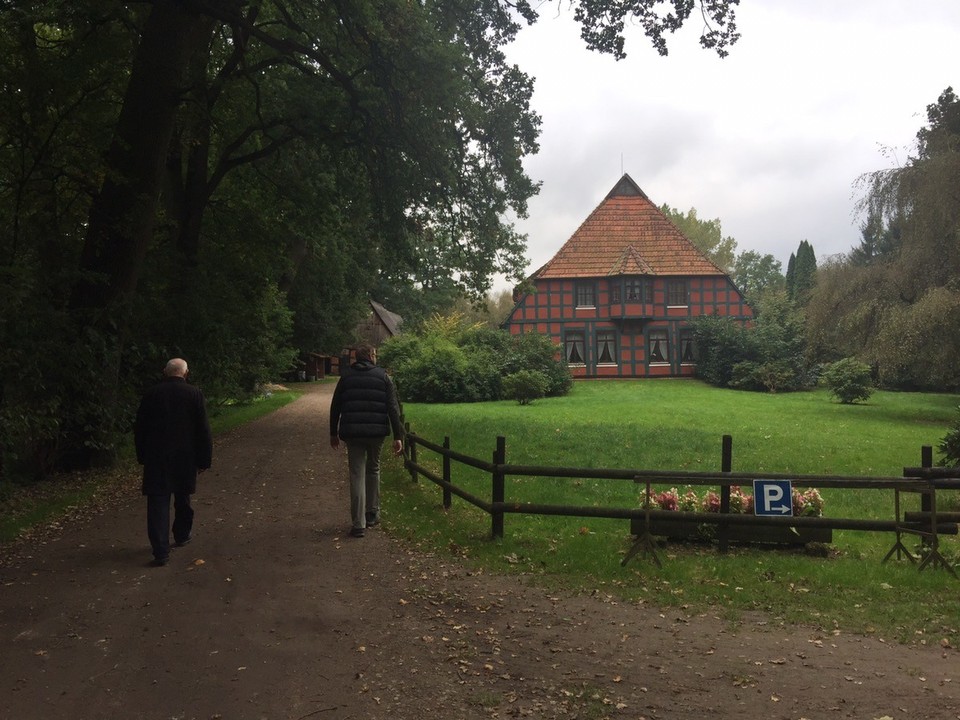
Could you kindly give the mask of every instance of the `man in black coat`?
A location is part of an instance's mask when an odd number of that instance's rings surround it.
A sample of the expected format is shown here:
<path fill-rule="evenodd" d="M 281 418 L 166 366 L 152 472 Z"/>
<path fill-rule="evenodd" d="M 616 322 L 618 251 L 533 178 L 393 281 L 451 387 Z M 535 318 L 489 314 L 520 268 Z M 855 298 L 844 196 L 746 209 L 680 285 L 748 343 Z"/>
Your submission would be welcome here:
<path fill-rule="evenodd" d="M 330 410 L 330 440 L 332 448 L 337 449 L 342 438 L 347 446 L 349 471 L 352 527 L 350 533 L 354 537 L 364 537 L 366 527 L 377 525 L 380 519 L 380 454 L 385 437 L 393 431 L 393 451 L 399 455 L 403 449 L 403 431 L 395 386 L 385 371 L 376 365 L 375 351 L 369 344 L 356 349 L 356 361 L 349 367 L 349 372 L 341 377 L 335 389 Z"/>
<path fill-rule="evenodd" d="M 187 384 L 188 366 L 183 359 L 173 358 L 165 366 L 163 380 L 145 393 L 138 408 L 135 425 L 135 443 L 138 462 L 143 465 L 142 493 L 147 497 L 147 515 L 148 535 L 154 556 L 153 565 L 160 566 L 167 564 L 170 550 L 170 499 L 173 494 L 175 515 L 172 527 L 174 542 L 178 547 L 190 542 L 194 515 L 190 499 L 196 488 L 197 473 L 210 468 L 212 459 L 212 436 L 206 412 L 205 400 L 200 389 Z"/>

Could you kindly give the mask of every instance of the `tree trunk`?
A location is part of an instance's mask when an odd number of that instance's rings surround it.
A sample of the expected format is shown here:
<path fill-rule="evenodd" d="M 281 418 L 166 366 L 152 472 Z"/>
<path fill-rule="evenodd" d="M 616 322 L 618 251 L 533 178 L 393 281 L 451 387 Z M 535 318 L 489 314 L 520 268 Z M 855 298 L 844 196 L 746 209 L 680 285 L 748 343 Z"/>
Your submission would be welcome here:
<path fill-rule="evenodd" d="M 179 109 L 188 90 L 189 67 L 199 54 L 205 54 L 217 21 L 191 9 L 181 0 L 156 0 L 145 23 L 107 159 L 105 178 L 91 205 L 89 221 L 80 260 L 80 273 L 69 297 L 76 333 L 71 357 L 75 376 L 85 379 L 65 392 L 59 462 L 79 467 L 111 461 L 117 437 L 124 429 L 119 404 L 122 363 L 130 309 L 143 263 L 153 239 L 168 152 Z M 222 0 L 229 5 L 241 0 Z"/>
<path fill-rule="evenodd" d="M 71 306 L 78 309 L 105 310 L 116 302 L 128 299 L 135 291 L 141 267 L 154 232 L 163 173 L 176 116 L 185 91 L 184 82 L 192 60 L 199 53 L 205 53 L 216 21 L 191 11 L 175 0 L 157 0 L 145 25 L 142 40 L 137 52 L 113 141 L 108 153 L 106 177 L 91 206 L 89 223 L 81 258 L 82 277 L 74 287 Z"/>

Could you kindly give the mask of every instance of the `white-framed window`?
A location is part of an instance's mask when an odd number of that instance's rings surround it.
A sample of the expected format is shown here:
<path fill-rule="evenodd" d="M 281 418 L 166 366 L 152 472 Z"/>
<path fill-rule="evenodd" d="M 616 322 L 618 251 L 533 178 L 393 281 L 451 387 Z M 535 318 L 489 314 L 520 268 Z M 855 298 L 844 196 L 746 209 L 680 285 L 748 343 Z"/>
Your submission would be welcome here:
<path fill-rule="evenodd" d="M 591 282 L 578 282 L 575 289 L 576 297 L 576 307 L 595 307 L 596 303 L 596 291 L 595 284 Z"/>
<path fill-rule="evenodd" d="M 686 306 L 689 304 L 688 293 L 688 284 L 686 280 L 672 280 L 667 282 L 667 302 L 668 306 Z"/>
<path fill-rule="evenodd" d="M 566 331 L 564 335 L 565 351 L 566 362 L 570 365 L 585 365 L 585 337 L 583 331 Z"/>
<path fill-rule="evenodd" d="M 648 334 L 648 362 L 652 364 L 664 364 L 669 363 L 669 346 L 667 329 L 661 330 L 651 330 Z"/>
<path fill-rule="evenodd" d="M 617 363 L 616 356 L 616 333 L 611 330 L 597 331 L 597 364 L 614 365 Z"/>

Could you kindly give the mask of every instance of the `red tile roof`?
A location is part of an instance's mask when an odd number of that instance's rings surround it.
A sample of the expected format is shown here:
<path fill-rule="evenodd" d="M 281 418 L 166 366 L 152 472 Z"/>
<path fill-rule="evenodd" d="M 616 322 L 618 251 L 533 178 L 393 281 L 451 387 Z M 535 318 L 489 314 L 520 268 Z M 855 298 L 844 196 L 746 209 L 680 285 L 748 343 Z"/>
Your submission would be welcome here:
<path fill-rule="evenodd" d="M 552 259 L 533 275 L 534 279 L 593 277 L 613 275 L 682 275 L 686 276 L 725 275 L 724 271 L 711 262 L 647 197 L 635 182 L 626 173 Z"/>

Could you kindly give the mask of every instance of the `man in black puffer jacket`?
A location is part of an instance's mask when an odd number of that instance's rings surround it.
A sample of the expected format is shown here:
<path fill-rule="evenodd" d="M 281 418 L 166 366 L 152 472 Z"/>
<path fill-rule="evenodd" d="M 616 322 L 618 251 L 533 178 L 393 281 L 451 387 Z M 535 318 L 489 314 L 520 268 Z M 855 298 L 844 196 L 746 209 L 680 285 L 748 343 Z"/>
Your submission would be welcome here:
<path fill-rule="evenodd" d="M 392 432 L 394 453 L 399 455 L 403 449 L 403 431 L 395 386 L 385 371 L 376 365 L 375 350 L 367 344 L 356 349 L 356 361 L 351 365 L 348 373 L 339 380 L 332 399 L 330 414 L 330 446 L 338 449 L 341 438 L 346 443 L 348 456 L 352 527 L 350 533 L 354 537 L 363 537 L 366 527 L 377 525 L 380 520 L 380 453 L 385 437 Z"/>

